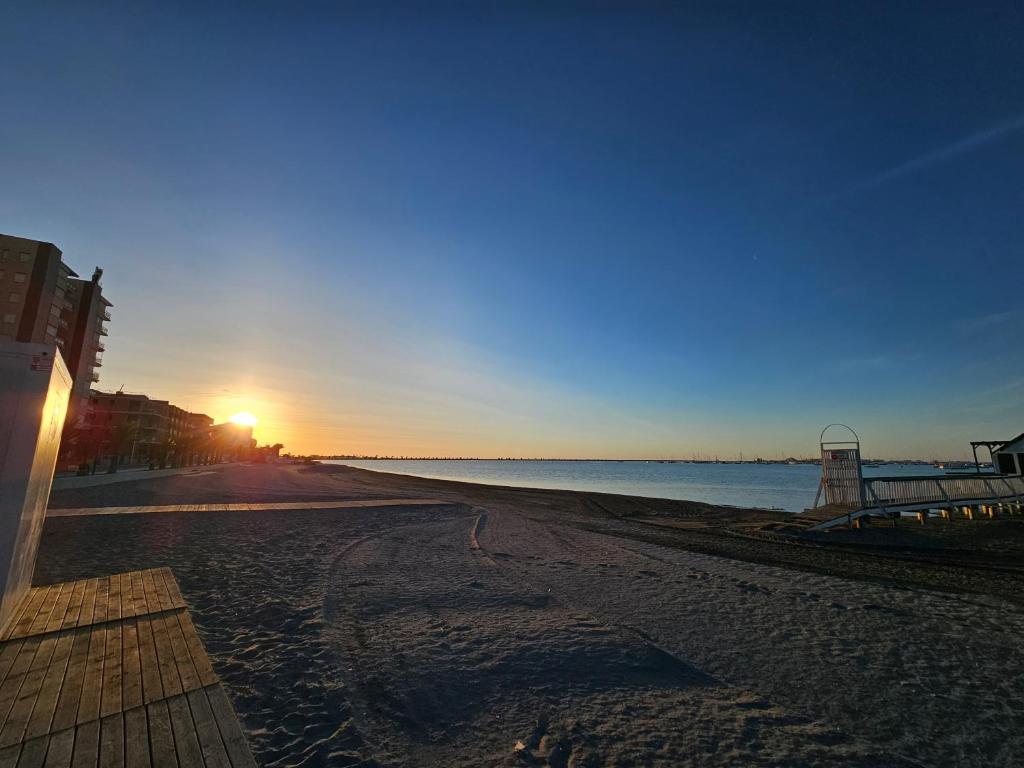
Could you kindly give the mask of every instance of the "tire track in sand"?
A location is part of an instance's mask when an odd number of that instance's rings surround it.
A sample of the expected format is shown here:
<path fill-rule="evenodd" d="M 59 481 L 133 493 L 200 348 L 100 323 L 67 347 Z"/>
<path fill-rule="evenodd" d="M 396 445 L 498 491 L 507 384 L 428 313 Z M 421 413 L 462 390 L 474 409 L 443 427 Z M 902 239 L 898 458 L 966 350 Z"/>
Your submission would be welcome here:
<path fill-rule="evenodd" d="M 485 548 L 480 538 L 502 524 L 507 513 L 474 508 L 468 516 L 394 529 L 356 542 L 337 557 L 330 575 L 328 621 L 346 685 L 360 701 L 353 704 L 360 728 L 380 764 L 402 766 L 472 766 L 505 764 L 510 761 L 553 766 L 618 764 L 715 765 L 827 762 L 832 765 L 860 766 L 901 763 L 818 723 L 788 712 L 759 696 L 725 684 L 668 653 L 634 631 L 596 620 L 591 612 L 568 605 L 507 570 L 499 554 Z"/>

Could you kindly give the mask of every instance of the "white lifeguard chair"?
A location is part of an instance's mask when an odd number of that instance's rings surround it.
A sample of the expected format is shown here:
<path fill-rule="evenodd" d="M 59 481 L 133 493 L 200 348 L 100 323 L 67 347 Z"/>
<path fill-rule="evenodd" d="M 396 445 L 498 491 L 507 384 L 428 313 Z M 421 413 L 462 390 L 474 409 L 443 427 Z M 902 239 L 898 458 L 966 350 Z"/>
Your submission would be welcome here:
<path fill-rule="evenodd" d="M 865 507 L 865 497 L 859 436 L 852 428 L 844 424 L 836 423 L 828 425 L 823 429 L 819 438 L 822 472 L 814 505 L 816 508 L 823 494 L 825 506 L 845 508 L 852 511 Z M 847 430 L 854 439 L 840 440 L 825 440 L 826 433 L 833 428 L 841 428 Z"/>

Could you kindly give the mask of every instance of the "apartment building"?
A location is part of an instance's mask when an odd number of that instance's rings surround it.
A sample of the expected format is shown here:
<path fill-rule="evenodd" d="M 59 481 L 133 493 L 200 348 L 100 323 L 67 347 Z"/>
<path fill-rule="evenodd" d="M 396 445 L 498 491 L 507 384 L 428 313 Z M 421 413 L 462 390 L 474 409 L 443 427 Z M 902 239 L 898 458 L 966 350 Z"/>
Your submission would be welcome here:
<path fill-rule="evenodd" d="M 74 381 L 71 397 L 69 425 L 83 418 L 91 386 L 98 381 L 104 348 L 103 339 L 107 334 L 105 323 L 109 321 L 111 304 L 102 294 L 101 271 L 98 267 L 89 280 L 82 279 L 63 261 L 61 249 L 50 243 L 0 233 L 0 339 L 36 343 L 54 344 L 59 348 Z"/>

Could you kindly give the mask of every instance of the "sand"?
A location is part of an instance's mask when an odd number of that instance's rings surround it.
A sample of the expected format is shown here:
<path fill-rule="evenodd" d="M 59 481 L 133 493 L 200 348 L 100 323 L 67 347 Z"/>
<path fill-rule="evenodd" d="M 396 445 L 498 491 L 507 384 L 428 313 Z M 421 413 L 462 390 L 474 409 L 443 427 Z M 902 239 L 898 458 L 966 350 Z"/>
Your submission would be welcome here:
<path fill-rule="evenodd" d="M 146 504 L 437 498 L 438 506 L 237 512 L 225 511 L 55 518 L 47 520 L 36 579 L 37 584 L 167 564 L 175 571 L 218 673 L 222 676 L 260 762 L 269 765 L 485 766 L 490 765 L 911 765 L 970 766 L 1014 765 L 1024 749 L 1024 584 L 1020 556 L 1024 518 L 931 528 L 869 531 L 864 538 L 792 536 L 762 530 L 789 520 L 785 515 L 607 495 L 497 488 L 398 477 L 339 467 L 224 467 L 198 477 L 169 477 L 57 491 L 51 507 L 84 507 Z"/>

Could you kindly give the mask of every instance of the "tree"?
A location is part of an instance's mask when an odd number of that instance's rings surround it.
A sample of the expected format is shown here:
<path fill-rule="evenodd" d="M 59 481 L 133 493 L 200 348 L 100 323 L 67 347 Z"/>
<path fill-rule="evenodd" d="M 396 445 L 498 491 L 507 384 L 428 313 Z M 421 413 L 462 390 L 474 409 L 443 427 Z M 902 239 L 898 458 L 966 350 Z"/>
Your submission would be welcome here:
<path fill-rule="evenodd" d="M 117 473 L 121 456 L 131 450 L 138 436 L 139 423 L 130 421 L 123 421 L 112 428 L 110 442 L 113 452 L 107 473 Z"/>

